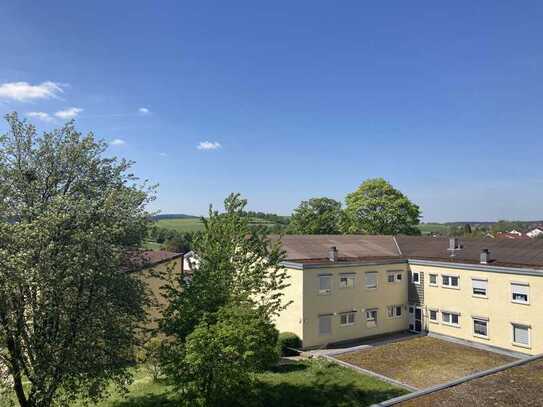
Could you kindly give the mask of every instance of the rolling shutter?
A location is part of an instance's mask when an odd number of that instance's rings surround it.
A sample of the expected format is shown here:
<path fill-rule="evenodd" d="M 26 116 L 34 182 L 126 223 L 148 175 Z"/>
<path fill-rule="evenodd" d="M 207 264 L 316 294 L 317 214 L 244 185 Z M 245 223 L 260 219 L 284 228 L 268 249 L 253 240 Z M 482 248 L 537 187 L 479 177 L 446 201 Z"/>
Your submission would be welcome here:
<path fill-rule="evenodd" d="M 322 315 L 324 316 L 319 316 L 319 335 L 327 335 L 331 334 L 331 315 Z"/>
<path fill-rule="evenodd" d="M 366 272 L 365 275 L 365 284 L 367 288 L 372 288 L 377 287 L 377 272 Z"/>
<path fill-rule="evenodd" d="M 525 345 L 529 346 L 529 329 L 527 326 L 517 325 L 513 325 L 513 329 L 514 341 L 516 343 Z"/>
<path fill-rule="evenodd" d="M 474 279 L 472 280 L 473 288 L 476 289 L 487 290 L 487 288 L 488 282 L 485 280 L 478 280 Z"/>

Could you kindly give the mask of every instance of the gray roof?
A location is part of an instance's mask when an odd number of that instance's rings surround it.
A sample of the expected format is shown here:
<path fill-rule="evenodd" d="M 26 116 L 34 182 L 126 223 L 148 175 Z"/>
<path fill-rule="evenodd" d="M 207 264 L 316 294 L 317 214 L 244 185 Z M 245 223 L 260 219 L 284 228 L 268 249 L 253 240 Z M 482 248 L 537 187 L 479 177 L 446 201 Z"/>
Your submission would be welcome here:
<path fill-rule="evenodd" d="M 475 239 L 471 238 L 461 239 L 462 249 L 455 252 L 455 256 L 451 258 L 449 250 L 449 239 L 445 237 L 400 236 L 338 235 L 284 235 L 281 239 L 282 246 L 286 253 L 287 261 L 306 263 L 328 263 L 328 249 L 333 246 L 337 247 L 339 260 L 343 262 L 352 261 L 360 261 L 366 259 L 418 259 L 442 261 L 472 263 L 479 263 L 481 250 L 486 249 L 490 250 L 490 260 L 489 265 L 509 267 L 520 267 L 543 268 L 543 239 L 518 240 L 506 239 Z M 277 240 L 280 236 L 272 236 L 272 240 Z"/>

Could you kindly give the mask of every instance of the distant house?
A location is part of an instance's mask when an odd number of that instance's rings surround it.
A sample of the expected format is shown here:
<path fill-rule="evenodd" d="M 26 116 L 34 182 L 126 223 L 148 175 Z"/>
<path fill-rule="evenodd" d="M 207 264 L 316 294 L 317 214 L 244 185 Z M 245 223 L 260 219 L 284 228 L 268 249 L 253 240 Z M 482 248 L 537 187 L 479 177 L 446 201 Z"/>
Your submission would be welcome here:
<path fill-rule="evenodd" d="M 540 225 L 527 232 L 526 235 L 530 238 L 535 238 L 540 236 L 543 235 L 543 226 L 541 225 Z"/>
<path fill-rule="evenodd" d="M 526 240 L 530 238 L 527 235 L 522 233 L 515 230 L 508 232 L 497 232 L 495 237 L 498 238 L 506 239 L 521 240 Z"/>

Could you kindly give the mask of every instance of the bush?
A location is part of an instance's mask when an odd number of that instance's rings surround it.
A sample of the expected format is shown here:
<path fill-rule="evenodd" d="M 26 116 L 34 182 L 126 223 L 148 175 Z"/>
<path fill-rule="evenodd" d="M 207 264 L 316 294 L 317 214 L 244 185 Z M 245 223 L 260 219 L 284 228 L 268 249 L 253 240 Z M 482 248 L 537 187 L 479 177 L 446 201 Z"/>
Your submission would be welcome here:
<path fill-rule="evenodd" d="M 301 341 L 299 337 L 295 334 L 290 332 L 284 332 L 280 334 L 278 340 L 278 346 L 280 347 L 281 355 L 284 356 L 296 356 L 300 353 L 288 348 L 301 349 Z"/>

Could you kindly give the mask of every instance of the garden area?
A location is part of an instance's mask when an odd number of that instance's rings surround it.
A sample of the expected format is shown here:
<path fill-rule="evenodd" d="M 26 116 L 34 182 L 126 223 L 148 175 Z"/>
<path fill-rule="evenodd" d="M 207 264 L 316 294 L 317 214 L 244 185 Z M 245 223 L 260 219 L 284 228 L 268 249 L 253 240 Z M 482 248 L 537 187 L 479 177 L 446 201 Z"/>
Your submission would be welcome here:
<path fill-rule="evenodd" d="M 285 407 L 304 406 L 366 406 L 407 393 L 405 391 L 373 378 L 320 359 L 299 361 L 282 364 L 266 372 L 257 374 L 255 386 L 251 394 L 247 394 L 247 401 L 251 400 L 250 405 L 259 406 L 281 406 Z M 113 391 L 111 396 L 99 403 L 98 407 L 129 407 L 179 406 L 179 401 L 173 389 L 159 380 L 155 382 L 145 369 L 138 369 L 135 373 L 135 379 L 125 395 Z M 79 407 L 84 404 L 75 404 Z"/>

